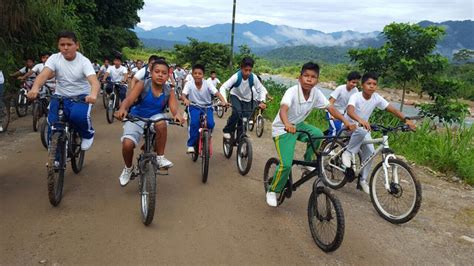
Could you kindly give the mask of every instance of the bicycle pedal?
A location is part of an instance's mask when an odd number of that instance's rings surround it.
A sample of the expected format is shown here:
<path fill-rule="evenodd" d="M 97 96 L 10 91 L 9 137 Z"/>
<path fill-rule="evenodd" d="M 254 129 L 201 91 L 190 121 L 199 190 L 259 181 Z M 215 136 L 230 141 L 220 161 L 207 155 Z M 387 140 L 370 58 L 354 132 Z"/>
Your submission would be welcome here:
<path fill-rule="evenodd" d="M 169 168 L 157 168 L 156 172 L 155 173 L 159 175 L 169 175 Z"/>

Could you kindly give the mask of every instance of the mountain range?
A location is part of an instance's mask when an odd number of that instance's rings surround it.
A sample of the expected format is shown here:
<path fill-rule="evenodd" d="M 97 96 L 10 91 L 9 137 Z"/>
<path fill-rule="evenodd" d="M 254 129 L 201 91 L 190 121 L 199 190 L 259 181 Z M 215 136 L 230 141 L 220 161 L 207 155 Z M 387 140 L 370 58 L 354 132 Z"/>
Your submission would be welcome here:
<path fill-rule="evenodd" d="M 339 50 L 345 50 L 356 47 L 379 47 L 384 41 L 380 31 L 368 32 L 343 31 L 328 33 L 312 29 L 303 29 L 280 25 L 274 25 L 261 21 L 254 21 L 250 23 L 237 23 L 235 30 L 235 46 L 246 44 L 255 52 L 265 54 L 274 49 L 306 46 L 319 47 L 338 47 Z M 188 42 L 188 37 L 213 43 L 230 43 L 231 23 L 226 24 L 218 24 L 207 27 L 192 27 L 184 25 L 178 27 L 162 26 L 148 31 L 138 27 L 134 29 L 138 36 L 143 42 L 145 46 L 165 49 L 172 48 L 174 44 L 182 44 Z M 419 22 L 419 25 L 425 27 L 429 25 L 440 25 L 446 27 L 446 35 L 442 41 L 438 44 L 437 50 L 442 54 L 446 56 L 451 57 L 454 52 L 462 48 L 474 49 L 474 21 L 470 20 L 463 21 L 447 21 L 439 23 L 428 21 Z"/>

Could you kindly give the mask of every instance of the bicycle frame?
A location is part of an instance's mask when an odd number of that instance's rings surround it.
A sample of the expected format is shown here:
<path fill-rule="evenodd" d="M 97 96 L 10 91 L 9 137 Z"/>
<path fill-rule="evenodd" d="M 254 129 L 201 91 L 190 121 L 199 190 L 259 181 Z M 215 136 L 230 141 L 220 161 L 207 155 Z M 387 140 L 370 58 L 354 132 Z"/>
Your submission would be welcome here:
<path fill-rule="evenodd" d="M 202 137 L 204 132 L 209 131 L 207 124 L 207 114 L 208 108 L 213 108 L 212 104 L 208 106 L 203 106 L 195 103 L 191 103 L 191 105 L 200 109 L 200 120 L 199 137 L 197 145 L 198 150 L 196 151 L 198 154 L 202 156 Z M 213 142 L 209 143 L 209 156 L 213 155 L 212 154 L 212 143 Z"/>

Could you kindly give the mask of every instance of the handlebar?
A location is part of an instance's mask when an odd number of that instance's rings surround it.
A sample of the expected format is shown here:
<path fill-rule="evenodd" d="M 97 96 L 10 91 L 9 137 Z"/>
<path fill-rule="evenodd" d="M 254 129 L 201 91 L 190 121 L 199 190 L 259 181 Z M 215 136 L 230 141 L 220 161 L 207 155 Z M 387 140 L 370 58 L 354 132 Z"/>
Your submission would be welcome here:
<path fill-rule="evenodd" d="M 296 130 L 296 133 L 300 133 L 305 134 L 308 138 L 309 142 L 314 153 L 317 154 L 318 152 L 314 145 L 314 140 L 332 139 L 331 145 L 329 150 L 332 150 L 334 147 L 337 139 L 341 138 L 341 135 L 343 131 L 347 131 L 348 129 L 345 127 L 344 127 L 335 135 L 337 136 L 328 136 L 316 137 L 312 137 L 310 132 L 303 130 Z M 330 153 L 328 152 L 321 152 L 321 155 L 326 156 Z"/>
<path fill-rule="evenodd" d="M 126 121 L 134 122 L 141 121 L 148 124 L 155 123 L 162 121 L 166 121 L 171 125 L 176 125 L 183 126 L 180 124 L 175 122 L 172 118 L 166 117 L 155 118 L 155 119 L 139 117 L 140 116 L 134 116 L 130 114 L 128 114 L 126 118 L 127 119 L 122 120 L 122 122 L 128 122 Z"/>
<path fill-rule="evenodd" d="M 85 97 L 87 96 L 72 96 L 74 97 L 67 96 L 63 96 L 56 94 L 55 94 L 50 97 L 56 99 L 63 101 L 65 99 L 78 103 L 80 103 L 89 104 L 85 101 Z"/>

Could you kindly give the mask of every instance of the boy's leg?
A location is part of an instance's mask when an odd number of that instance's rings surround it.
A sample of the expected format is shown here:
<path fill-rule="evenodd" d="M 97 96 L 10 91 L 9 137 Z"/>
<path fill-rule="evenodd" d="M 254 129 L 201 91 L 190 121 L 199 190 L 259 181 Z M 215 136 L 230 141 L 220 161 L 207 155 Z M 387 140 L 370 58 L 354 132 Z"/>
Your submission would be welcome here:
<path fill-rule="evenodd" d="M 230 97 L 230 101 L 232 105 L 232 113 L 228 120 L 226 125 L 223 130 L 224 133 L 228 133 L 232 135 L 235 131 L 236 126 L 240 119 L 239 118 L 239 113 L 242 109 L 241 101 L 236 97 L 236 96 L 232 95 Z"/>
<path fill-rule="evenodd" d="M 124 162 L 127 168 L 131 168 L 133 163 L 133 157 L 134 149 L 140 141 L 141 137 L 143 133 L 143 128 L 139 125 L 128 121 L 124 124 L 123 128 L 124 130 L 123 135 L 121 139 L 122 145 L 122 153 Z M 142 124 L 144 122 L 139 122 Z"/>
<path fill-rule="evenodd" d="M 375 150 L 374 146 L 375 145 L 371 144 L 360 145 L 360 151 L 359 153 L 361 157 L 361 160 L 364 161 L 372 155 Z M 367 165 L 362 169 L 361 174 L 361 180 L 363 181 L 367 181 L 367 178 L 371 170 L 372 161 L 371 161 L 367 163 Z M 371 140 L 372 140 L 370 132 L 365 136 L 364 141 Z"/>
<path fill-rule="evenodd" d="M 269 191 L 272 192 L 280 193 L 286 185 L 292 166 L 293 158 L 297 137 L 295 134 L 286 133 L 286 134 L 281 135 L 274 138 L 274 141 L 280 163 L 277 167 L 276 171 L 271 184 L 269 187 Z"/>
<path fill-rule="evenodd" d="M 49 104 L 48 111 L 48 115 L 47 119 L 48 125 L 48 144 L 51 138 L 51 126 L 55 124 L 58 120 L 58 114 L 59 102 L 56 98 L 52 97 Z"/>
<path fill-rule="evenodd" d="M 215 123 L 213 114 L 214 114 L 213 108 L 207 108 L 207 125 L 208 129 L 210 129 L 212 133 L 213 128 L 215 127 Z"/>
<path fill-rule="evenodd" d="M 366 129 L 359 127 L 351 134 L 351 137 L 349 142 L 347 146 L 347 151 L 352 152 L 350 153 L 355 154 L 359 152 L 362 142 L 366 136 L 369 132 Z"/>
<path fill-rule="evenodd" d="M 122 103 L 123 101 L 126 97 L 127 90 L 127 86 L 125 85 L 119 85 L 119 98 Z"/>
<path fill-rule="evenodd" d="M 95 131 L 92 126 L 91 118 L 90 113 L 92 108 L 92 104 L 88 104 L 79 102 L 73 102 L 66 99 L 65 106 L 70 110 L 69 120 L 72 125 L 75 129 L 83 139 L 93 139 Z"/>
<path fill-rule="evenodd" d="M 332 119 L 330 114 L 326 110 L 326 120 L 327 120 L 329 125 L 328 130 L 328 136 L 332 136 L 336 135 L 336 126 L 333 119 Z"/>
<path fill-rule="evenodd" d="M 246 117 L 248 120 L 249 121 L 252 114 L 252 110 L 251 112 L 252 106 L 252 102 L 246 102 L 242 101 L 241 104 L 242 111 L 245 111 L 242 113 L 242 117 Z M 242 133 L 242 127 L 243 123 L 242 119 L 239 119 L 237 125 L 237 138 L 239 138 Z"/>
<path fill-rule="evenodd" d="M 188 136 L 187 147 L 193 147 L 196 143 L 197 142 L 199 137 L 200 117 L 200 109 L 192 106 L 190 106 L 189 109 L 189 116 L 190 122 L 189 120 Z"/>
<path fill-rule="evenodd" d="M 307 144 L 307 146 L 306 151 L 304 155 L 304 160 L 306 161 L 310 161 L 314 159 L 314 152 L 312 148 L 311 143 L 306 134 L 298 133 L 297 139 L 302 142 L 308 143 Z M 312 138 L 317 137 L 321 137 L 324 135 L 320 129 L 308 124 L 303 122 L 304 123 L 301 123 L 296 126 L 297 130 L 301 130 L 309 132 Z M 313 140 L 313 144 L 315 149 L 317 150 L 318 149 L 321 142 L 321 140 Z"/>

